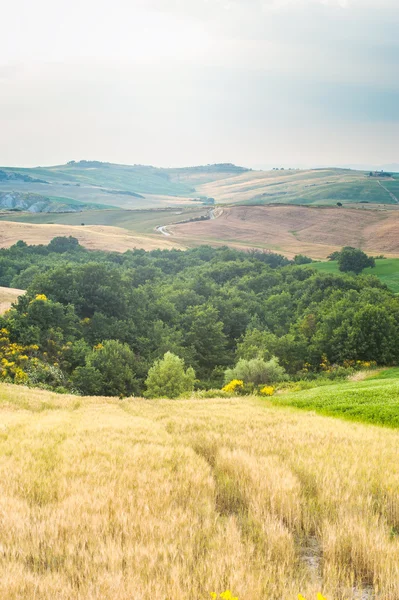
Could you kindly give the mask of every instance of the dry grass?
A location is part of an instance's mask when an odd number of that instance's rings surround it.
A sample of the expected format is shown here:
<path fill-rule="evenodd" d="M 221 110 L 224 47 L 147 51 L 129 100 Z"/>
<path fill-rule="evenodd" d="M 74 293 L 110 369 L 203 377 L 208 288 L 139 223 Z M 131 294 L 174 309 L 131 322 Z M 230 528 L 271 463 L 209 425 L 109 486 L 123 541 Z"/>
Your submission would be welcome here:
<path fill-rule="evenodd" d="M 181 244 L 158 234 L 150 235 L 137 235 L 123 228 L 106 226 L 78 226 L 51 224 L 31 224 L 19 222 L 0 221 L 0 247 L 9 247 L 18 241 L 23 240 L 29 244 L 48 244 L 55 236 L 67 236 L 71 235 L 77 238 L 82 245 L 90 249 L 123 252 L 130 249 L 141 248 L 146 250 L 178 248 L 185 249 Z"/>
<path fill-rule="evenodd" d="M 281 252 L 291 257 L 298 253 L 303 253 L 317 259 L 324 259 L 332 252 L 346 245 L 351 245 L 373 253 L 383 253 L 387 256 L 399 257 L 399 211 L 395 210 L 382 211 L 378 210 L 333 207 L 319 208 L 299 206 L 238 206 L 224 209 L 220 217 L 214 220 L 176 225 L 168 229 L 174 233 L 174 239 L 186 244 L 191 244 L 208 242 L 214 245 L 226 244 L 240 248 L 257 247 Z"/>
<path fill-rule="evenodd" d="M 194 600 L 209 599 L 209 592 L 230 589 L 242 600 L 294 600 L 299 591 L 311 599 L 322 588 L 329 600 L 372 598 L 373 589 L 381 600 L 396 600 L 399 596 L 399 487 L 399 432 L 348 423 L 287 409 L 273 408 L 256 399 L 159 401 L 77 398 L 3 385 L 0 389 L 0 598 L 12 599 L 62 600 Z"/>
<path fill-rule="evenodd" d="M 16 302 L 17 298 L 22 295 L 25 294 L 25 290 L 15 289 L 17 288 L 12 288 L 0 287 L 0 315 L 4 314 L 11 306 L 12 303 Z"/>

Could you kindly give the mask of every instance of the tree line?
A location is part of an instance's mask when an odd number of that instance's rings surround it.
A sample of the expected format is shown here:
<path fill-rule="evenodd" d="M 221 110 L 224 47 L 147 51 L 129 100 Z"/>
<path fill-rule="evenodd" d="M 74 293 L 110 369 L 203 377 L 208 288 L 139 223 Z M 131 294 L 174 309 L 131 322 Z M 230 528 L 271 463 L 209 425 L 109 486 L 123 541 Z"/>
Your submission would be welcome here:
<path fill-rule="evenodd" d="M 0 251 L 0 285 L 28 289 L 26 293 L 0 321 L 0 379 L 84 394 L 125 395 L 136 394 L 158 395 L 169 380 L 163 357 L 186 385 L 202 389 L 219 388 L 226 382 L 226 372 L 235 377 L 251 368 L 266 372 L 259 360 L 282 368 L 291 378 L 308 377 L 323 370 L 330 371 L 363 361 L 375 361 L 380 365 L 397 364 L 399 352 L 399 301 L 375 276 L 318 273 L 309 265 L 298 265 L 280 255 L 262 252 L 242 252 L 225 247 L 216 249 L 204 246 L 185 251 L 174 250 L 128 251 L 123 254 L 86 250 L 73 238 L 56 238 L 46 246 L 28 246 L 23 241 Z"/>

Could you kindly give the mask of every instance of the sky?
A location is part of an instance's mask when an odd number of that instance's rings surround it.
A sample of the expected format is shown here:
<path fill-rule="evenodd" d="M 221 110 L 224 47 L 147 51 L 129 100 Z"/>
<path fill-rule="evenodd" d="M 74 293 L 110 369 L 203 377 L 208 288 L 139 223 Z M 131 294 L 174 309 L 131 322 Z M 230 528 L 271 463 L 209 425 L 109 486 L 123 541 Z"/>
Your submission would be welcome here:
<path fill-rule="evenodd" d="M 252 168 L 353 165 L 376 166 L 399 162 L 399 0 L 34 0 L 13 0 L 2 5 L 0 45 L 0 164 L 4 166 L 30 166 L 58 164 L 81 159 L 161 166 L 185 166 L 229 161 Z"/>

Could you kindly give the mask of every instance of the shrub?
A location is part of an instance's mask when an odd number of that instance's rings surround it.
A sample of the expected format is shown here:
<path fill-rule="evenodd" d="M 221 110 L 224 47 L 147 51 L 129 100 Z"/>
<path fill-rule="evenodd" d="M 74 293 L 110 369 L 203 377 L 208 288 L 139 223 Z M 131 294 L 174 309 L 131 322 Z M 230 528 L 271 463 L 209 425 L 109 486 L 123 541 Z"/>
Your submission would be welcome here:
<path fill-rule="evenodd" d="M 175 398 L 185 393 L 193 392 L 195 377 L 195 371 L 190 367 L 185 370 L 184 360 L 170 352 L 166 352 L 162 360 L 157 360 L 150 369 L 145 383 L 147 388 L 145 396 L 151 398 L 159 398 L 164 397 L 171 398 Z"/>
<path fill-rule="evenodd" d="M 264 387 L 260 389 L 260 394 L 266 396 L 272 396 L 274 393 L 274 387 L 272 386 L 264 386 Z"/>
<path fill-rule="evenodd" d="M 250 360 L 240 359 L 237 364 L 233 369 L 227 369 L 225 372 L 225 382 L 226 384 L 235 379 L 245 381 L 246 384 L 261 385 L 280 382 L 288 379 L 284 368 L 279 363 L 279 359 L 274 356 L 270 360 L 266 361 L 260 357 Z"/>
<path fill-rule="evenodd" d="M 244 383 L 242 380 L 234 379 L 231 381 L 222 388 L 222 392 L 225 392 L 229 394 L 234 393 L 235 393 L 244 387 Z"/>

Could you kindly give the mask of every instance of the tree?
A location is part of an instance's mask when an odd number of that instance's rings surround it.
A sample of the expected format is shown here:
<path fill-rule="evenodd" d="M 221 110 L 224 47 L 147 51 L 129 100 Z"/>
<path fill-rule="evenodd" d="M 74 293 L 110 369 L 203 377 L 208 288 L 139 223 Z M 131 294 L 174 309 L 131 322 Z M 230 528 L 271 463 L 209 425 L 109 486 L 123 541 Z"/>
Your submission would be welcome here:
<path fill-rule="evenodd" d="M 86 357 L 86 363 L 84 367 L 77 367 L 73 373 L 73 381 L 76 386 L 82 393 L 91 394 L 100 394 L 106 396 L 127 396 L 132 394 L 136 390 L 135 369 L 135 361 L 133 353 L 128 345 L 115 340 L 108 340 L 96 346 Z"/>
<path fill-rule="evenodd" d="M 227 369 L 225 372 L 225 383 L 227 384 L 233 380 L 241 380 L 245 383 L 249 383 L 255 385 L 259 385 L 284 381 L 287 377 L 284 368 L 279 365 L 279 361 L 277 357 L 273 356 L 269 361 L 266 361 L 260 357 L 250 360 L 240 359 L 237 364 L 233 369 Z"/>
<path fill-rule="evenodd" d="M 370 257 L 365 253 L 359 249 L 354 248 L 348 246 L 343 248 L 339 254 L 338 261 L 339 266 L 339 270 L 343 272 L 353 272 L 358 274 L 366 268 L 369 267 L 375 267 L 375 261 L 373 257 Z"/>
<path fill-rule="evenodd" d="M 48 245 L 48 250 L 52 252 L 63 253 L 79 248 L 79 243 L 78 239 L 72 236 L 66 237 L 60 236 L 54 238 Z"/>
<path fill-rule="evenodd" d="M 199 367 L 199 372 L 201 377 L 208 375 L 212 371 L 214 367 L 223 364 L 229 364 L 226 360 L 226 351 L 227 339 L 223 329 L 223 323 L 219 318 L 219 314 L 217 310 L 210 306 L 195 306 L 188 309 L 184 317 L 184 324 L 186 329 L 185 340 L 187 345 L 191 346 L 194 350 L 194 358 Z"/>
<path fill-rule="evenodd" d="M 195 371 L 190 367 L 185 370 L 184 365 L 184 361 L 170 352 L 166 352 L 162 360 L 157 360 L 150 369 L 145 383 L 147 388 L 146 397 L 155 398 L 167 397 L 168 398 L 175 398 L 184 393 L 192 392 L 195 380 Z"/>
<path fill-rule="evenodd" d="M 313 260 L 309 257 L 305 255 L 299 254 L 294 257 L 294 263 L 298 265 L 309 264 L 313 262 Z"/>

